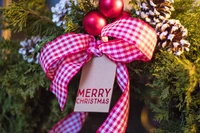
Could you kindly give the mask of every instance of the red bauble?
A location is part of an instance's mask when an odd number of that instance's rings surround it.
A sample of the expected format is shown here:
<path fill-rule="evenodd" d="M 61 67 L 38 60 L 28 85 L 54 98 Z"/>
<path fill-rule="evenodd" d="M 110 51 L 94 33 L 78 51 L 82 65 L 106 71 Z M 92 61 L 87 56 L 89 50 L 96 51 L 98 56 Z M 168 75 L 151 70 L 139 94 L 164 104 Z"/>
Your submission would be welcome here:
<path fill-rule="evenodd" d="M 123 10 L 124 4 L 123 0 L 99 0 L 99 9 L 101 13 L 105 16 L 109 18 L 114 18 L 121 14 L 121 13 Z"/>
<path fill-rule="evenodd" d="M 131 14 L 129 12 L 125 11 L 123 11 L 118 17 L 114 18 L 113 22 L 114 21 L 124 18 L 129 17 L 131 17 Z"/>
<path fill-rule="evenodd" d="M 82 23 L 84 29 L 88 34 L 93 35 L 95 36 L 100 35 L 102 28 L 107 24 L 106 21 L 105 17 L 100 13 L 96 11 L 92 11 L 88 13 L 84 16 Z"/>

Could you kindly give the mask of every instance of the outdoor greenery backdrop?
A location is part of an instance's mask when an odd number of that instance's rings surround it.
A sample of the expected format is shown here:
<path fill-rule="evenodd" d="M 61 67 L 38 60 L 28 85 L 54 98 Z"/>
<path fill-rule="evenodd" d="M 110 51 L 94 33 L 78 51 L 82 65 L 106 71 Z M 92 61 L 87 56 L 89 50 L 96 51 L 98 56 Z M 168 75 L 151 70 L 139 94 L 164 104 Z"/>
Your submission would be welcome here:
<path fill-rule="evenodd" d="M 131 96 L 136 98 L 146 103 L 154 114 L 155 128 L 152 132 L 161 133 L 196 133 L 200 132 L 200 56 L 200 9 L 198 4 L 194 4 L 194 0 L 175 0 L 174 5 L 175 10 L 172 14 L 172 19 L 178 19 L 188 29 L 189 33 L 188 39 L 191 44 L 189 52 L 185 52 L 180 56 L 176 56 L 166 51 L 157 48 L 152 59 L 149 63 L 145 63 L 138 61 L 128 64 L 129 72 L 131 79 Z M 20 40 L 6 40 L 1 37 L 0 44 L 0 129 L 0 133 L 44 133 L 49 131 L 54 124 L 73 110 L 74 101 L 79 80 L 80 73 L 73 79 L 69 86 L 69 95 L 66 108 L 63 112 L 60 111 L 57 100 L 53 94 L 48 90 L 50 82 L 46 77 L 39 64 L 27 63 L 18 52 L 20 45 Z M 58 36 L 69 31 L 83 32 L 81 25 L 81 21 L 83 16 L 76 12 L 86 13 L 91 10 L 98 10 L 88 0 L 82 1 L 77 5 L 72 5 L 72 13 L 66 18 L 67 22 L 67 28 L 58 27 L 51 21 L 52 15 L 47 5 L 44 0 L 21 0 L 15 3 L 13 2 L 9 7 L 1 8 L 1 23 L 3 29 L 10 28 L 13 33 L 22 35 L 24 39 L 39 35 L 46 38 L 40 44 L 41 48 L 46 43 Z M 135 13 L 135 0 L 132 0 L 130 5 L 133 7 L 130 12 L 133 17 L 138 17 Z M 117 98 L 114 94 L 113 99 Z M 4 25 L 6 21 L 8 25 Z"/>

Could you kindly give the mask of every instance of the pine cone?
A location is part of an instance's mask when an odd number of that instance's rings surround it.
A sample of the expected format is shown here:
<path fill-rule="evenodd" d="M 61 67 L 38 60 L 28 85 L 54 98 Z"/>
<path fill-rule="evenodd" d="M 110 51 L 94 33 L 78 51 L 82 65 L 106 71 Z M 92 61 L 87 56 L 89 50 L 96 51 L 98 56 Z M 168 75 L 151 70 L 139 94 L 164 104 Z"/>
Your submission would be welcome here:
<path fill-rule="evenodd" d="M 28 63 L 35 62 L 37 65 L 38 63 L 39 53 L 35 52 L 35 48 L 39 48 L 40 47 L 39 44 L 42 40 L 39 36 L 34 36 L 36 37 L 31 37 L 30 39 L 26 39 L 20 42 L 20 46 L 21 44 L 22 48 L 20 48 L 18 52 L 22 55 L 23 59 L 28 61 Z"/>
<path fill-rule="evenodd" d="M 52 20 L 55 24 L 56 23 L 57 26 L 61 26 L 65 29 L 66 28 L 65 23 L 66 25 L 66 15 L 71 13 L 71 1 L 67 0 L 60 0 L 60 2 L 55 5 L 56 6 L 51 7 L 51 10 L 53 15 L 52 18 L 53 16 Z M 76 4 L 77 4 L 77 1 L 75 0 L 72 1 Z"/>
<path fill-rule="evenodd" d="M 186 28 L 184 28 L 178 20 L 174 20 L 173 19 L 169 20 L 166 20 L 161 23 L 158 23 L 156 26 L 155 30 L 157 31 L 158 37 L 158 46 L 163 48 L 174 53 L 175 55 L 179 55 L 183 53 L 185 51 L 189 51 L 189 49 L 190 43 L 186 40 L 185 39 L 187 36 L 188 32 Z"/>
<path fill-rule="evenodd" d="M 162 22 L 164 20 L 169 19 L 171 15 L 171 11 L 175 10 L 174 9 L 172 5 L 173 1 L 174 0 L 146 0 L 140 4 L 140 10 L 137 10 L 136 13 L 138 15 L 145 21 L 151 25 L 154 26 L 158 23 Z"/>

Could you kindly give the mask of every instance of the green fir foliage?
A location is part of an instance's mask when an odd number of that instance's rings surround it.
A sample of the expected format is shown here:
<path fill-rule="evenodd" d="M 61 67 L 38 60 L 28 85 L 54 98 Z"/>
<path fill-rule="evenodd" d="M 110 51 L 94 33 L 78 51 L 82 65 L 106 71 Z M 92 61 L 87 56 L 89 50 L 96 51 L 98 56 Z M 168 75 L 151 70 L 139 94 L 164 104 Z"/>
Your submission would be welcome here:
<path fill-rule="evenodd" d="M 190 52 L 187 53 L 186 51 L 185 55 L 186 57 L 193 62 L 194 61 L 199 57 L 200 53 L 200 41 L 199 37 L 200 33 L 200 30 L 196 30 L 200 28 L 199 22 L 200 24 L 200 1 L 198 0 L 176 0 L 174 4 L 175 11 L 172 14 L 172 18 L 178 19 L 188 30 L 190 42 L 191 44 L 190 48 Z M 196 1 L 196 3 L 193 2 Z M 192 57 L 191 55 L 192 53 Z"/>
<path fill-rule="evenodd" d="M 163 131 L 167 130 L 179 133 L 180 132 L 193 133 L 199 132 L 199 128 L 200 124 L 198 118 L 200 115 L 200 111 L 199 109 L 200 105 L 200 100 L 196 98 L 199 97 L 199 78 L 200 80 L 199 72 L 200 70 L 199 61 L 193 63 L 188 60 L 184 58 L 178 58 L 173 56 L 175 55 L 170 55 L 166 52 L 163 52 L 155 56 L 155 62 L 151 71 L 152 75 L 152 83 L 146 84 L 151 88 L 150 96 L 156 99 L 156 102 L 150 102 L 150 106 L 155 114 L 155 120 L 160 122 L 159 130 Z"/>
<path fill-rule="evenodd" d="M 0 106 L 1 104 L 0 113 L 0 133 L 31 133 L 42 132 L 40 133 L 48 132 L 54 124 L 66 115 L 68 111 L 71 111 L 73 101 L 72 97 L 76 94 L 70 91 L 71 95 L 68 98 L 68 102 L 67 106 L 61 114 L 57 100 L 53 94 L 48 90 L 50 81 L 46 77 L 40 66 L 35 64 L 27 64 L 27 62 L 23 61 L 17 50 L 20 46 L 18 42 L 3 40 L 3 38 L 0 42 L 0 76 L 1 74 L 0 83 Z"/>
<path fill-rule="evenodd" d="M 1 39 L 0 42 L 0 103 L 1 106 L 0 111 L 0 133 L 44 133 L 49 131 L 53 126 L 56 123 L 70 112 L 72 111 L 72 107 L 74 102 L 75 91 L 69 91 L 68 102 L 64 111 L 61 112 L 56 98 L 48 89 L 50 85 L 50 82 L 45 75 L 39 64 L 28 63 L 24 61 L 18 51 L 20 47 L 19 41 L 7 40 Z M 5 8 L 1 8 L 1 12 L 4 17 L 0 16 L 3 18 L 3 22 L 7 22 L 8 26 L 3 28 L 11 28 L 12 31 L 17 33 L 19 32 L 23 34 L 28 37 L 38 35 L 47 37 L 40 43 L 41 48 L 48 42 L 55 38 L 59 35 L 64 33 L 64 30 L 61 28 L 56 26 L 51 20 L 51 15 L 50 11 L 47 7 L 44 0 L 32 0 L 27 1 L 23 0 L 24 1 L 13 2 L 10 6 Z M 76 87 L 76 85 L 70 85 L 69 88 Z M 35 49 L 36 52 L 41 50 L 39 49 Z"/>
<path fill-rule="evenodd" d="M 137 92 L 137 97 L 143 97 L 144 102 L 148 103 L 155 116 L 154 115 L 155 120 L 159 122 L 155 131 L 152 132 L 159 133 L 196 133 L 200 132 L 200 98 L 199 100 L 200 92 L 199 94 L 200 88 L 200 37 L 199 39 L 200 31 L 198 30 L 200 27 L 199 23 L 200 21 L 200 10 L 199 5 L 195 5 L 193 0 L 175 0 L 174 6 L 175 10 L 172 14 L 172 19 L 177 19 L 188 29 L 189 33 L 188 39 L 191 44 L 189 52 L 185 52 L 182 56 L 177 57 L 165 51 L 156 50 L 155 54 L 152 60 L 149 64 L 141 64 L 139 65 L 142 69 L 139 74 L 132 71 L 131 76 L 132 79 L 138 79 L 133 81 L 134 86 L 133 84 L 132 88 Z M 133 62 L 129 67 L 129 69 L 138 69 L 138 62 Z M 139 81 L 146 81 L 146 86 L 143 85 L 144 82 Z"/>
<path fill-rule="evenodd" d="M 7 27 L 12 29 L 12 31 L 17 32 L 23 31 L 25 34 L 25 35 L 36 36 L 38 35 L 43 36 L 48 36 L 54 34 L 55 34 L 59 35 L 63 30 L 55 25 L 51 20 L 50 15 L 51 15 L 46 4 L 44 0 L 19 0 L 18 2 L 14 2 L 7 7 L 5 8 L 1 8 L 1 10 L 3 13 L 5 21 L 8 25 L 9 26 Z"/>
<path fill-rule="evenodd" d="M 151 72 L 153 81 L 149 85 L 151 90 L 151 97 L 156 98 L 156 102 L 150 104 L 152 109 L 155 114 L 155 119 L 160 122 L 160 127 L 159 125 L 158 131 L 162 132 L 183 133 L 196 133 L 200 132 L 200 123 L 199 119 L 200 115 L 200 99 L 198 98 L 200 95 L 199 90 L 200 92 L 200 40 L 199 35 L 200 33 L 198 29 L 200 28 L 199 22 L 200 20 L 200 10 L 199 5 L 195 5 L 192 0 L 183 0 L 179 1 L 175 1 L 174 8 L 175 6 L 175 10 L 173 13 L 173 18 L 180 20 L 183 25 L 188 28 L 189 34 L 188 38 L 191 44 L 189 52 L 185 52 L 181 57 L 175 57 L 165 52 L 156 53 L 155 58 Z"/>
<path fill-rule="evenodd" d="M 166 51 L 156 50 L 152 60 L 148 63 L 134 62 L 129 65 L 129 70 L 131 78 L 131 89 L 134 96 L 142 100 L 149 105 L 151 109 L 154 114 L 154 118 L 159 124 L 154 126 L 157 128 L 151 132 L 160 133 L 199 133 L 200 131 L 200 92 L 200 37 L 199 39 L 200 31 L 198 30 L 200 27 L 199 23 L 200 21 L 200 11 L 199 4 L 194 4 L 194 0 L 175 0 L 174 5 L 175 10 L 172 14 L 172 19 L 178 19 L 188 30 L 189 35 L 188 39 L 191 44 L 189 52 L 185 52 L 180 56 L 175 56 Z M 134 8 L 138 8 L 135 1 L 130 1 Z"/>

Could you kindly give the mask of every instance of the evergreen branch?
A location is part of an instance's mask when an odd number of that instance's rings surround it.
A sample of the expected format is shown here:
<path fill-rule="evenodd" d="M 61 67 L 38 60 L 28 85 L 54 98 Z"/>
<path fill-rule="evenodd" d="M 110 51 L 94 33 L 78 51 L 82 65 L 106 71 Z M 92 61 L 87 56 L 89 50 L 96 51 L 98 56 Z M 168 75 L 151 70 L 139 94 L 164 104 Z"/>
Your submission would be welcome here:
<path fill-rule="evenodd" d="M 39 18 L 44 21 L 48 22 L 49 23 L 53 23 L 51 19 L 48 17 L 39 15 L 38 13 L 30 9 L 24 9 L 24 10 L 27 14 L 35 16 Z"/>
<path fill-rule="evenodd" d="M 189 75 L 189 87 L 187 91 L 186 92 L 186 105 L 188 106 L 186 106 L 189 110 L 190 105 L 192 101 L 192 92 L 194 92 L 196 87 L 198 83 L 198 79 L 195 65 L 188 60 L 185 59 L 183 60 L 184 59 L 180 60 L 180 59 L 176 57 L 176 59 L 180 64 L 184 66 L 185 69 L 189 72 L 188 77 Z"/>
<path fill-rule="evenodd" d="M 46 36 L 54 34 L 58 34 L 57 35 L 64 31 L 65 30 L 63 30 L 55 25 L 51 20 L 50 18 L 41 14 L 46 14 L 47 10 L 46 12 L 47 9 L 43 9 L 46 10 L 42 12 L 39 10 L 40 11 L 35 11 L 30 8 L 32 7 L 27 5 L 27 0 L 26 2 L 22 1 L 18 1 L 20 2 L 13 2 L 9 7 L 3 8 L 0 9 L 1 11 L 2 9 L 3 14 L 5 17 L 5 19 L 9 25 L 9 29 L 10 27 L 14 32 L 18 32 L 22 31 L 26 33 L 28 35 L 34 36 L 38 35 L 42 36 Z M 44 3 L 40 3 L 44 5 L 46 4 Z M 34 6 L 34 5 L 35 4 L 31 5 Z"/>
<path fill-rule="evenodd" d="M 79 3 L 79 9 L 85 13 L 87 13 L 92 10 L 95 10 L 96 9 L 90 0 L 80 0 Z"/>

